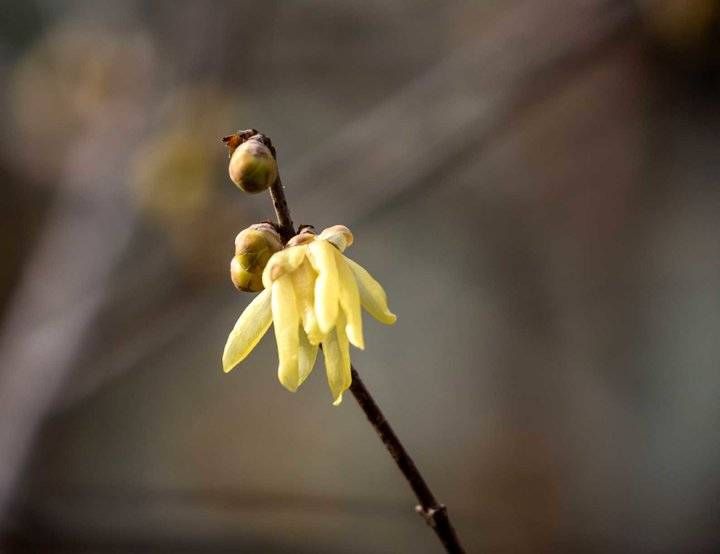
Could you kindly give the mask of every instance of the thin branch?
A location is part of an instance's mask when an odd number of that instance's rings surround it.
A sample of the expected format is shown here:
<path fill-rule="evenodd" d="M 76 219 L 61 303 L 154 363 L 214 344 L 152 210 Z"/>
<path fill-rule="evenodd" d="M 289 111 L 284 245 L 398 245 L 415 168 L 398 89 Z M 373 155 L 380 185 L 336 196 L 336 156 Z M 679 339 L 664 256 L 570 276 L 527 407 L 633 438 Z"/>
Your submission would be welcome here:
<path fill-rule="evenodd" d="M 352 367 L 352 380 L 350 389 L 356 400 L 365 413 L 368 419 L 405 477 L 420 503 L 416 506 L 416 510 L 434 530 L 448 553 L 460 553 L 464 552 L 454 528 L 449 518 L 446 506 L 438 502 L 412 459 L 406 450 L 361 379 L 356 369 Z"/>
<path fill-rule="evenodd" d="M 464 552 L 454 528 L 449 519 L 446 506 L 438 502 L 412 459 L 361 379 L 356 369 L 351 366 L 351 381 L 350 390 L 364 413 L 400 469 L 419 501 L 416 510 L 425 520 L 428 525 L 433 529 L 448 553 L 460 554 Z M 279 231 L 286 243 L 295 233 L 294 227 L 279 174 L 269 191 L 277 217 Z M 269 138 L 261 135 L 264 143 L 269 145 L 275 157 L 276 153 Z"/>
<path fill-rule="evenodd" d="M 292 221 L 280 176 L 278 177 L 269 190 L 278 222 L 279 231 L 285 243 L 294 236 L 295 232 L 293 221 Z"/>

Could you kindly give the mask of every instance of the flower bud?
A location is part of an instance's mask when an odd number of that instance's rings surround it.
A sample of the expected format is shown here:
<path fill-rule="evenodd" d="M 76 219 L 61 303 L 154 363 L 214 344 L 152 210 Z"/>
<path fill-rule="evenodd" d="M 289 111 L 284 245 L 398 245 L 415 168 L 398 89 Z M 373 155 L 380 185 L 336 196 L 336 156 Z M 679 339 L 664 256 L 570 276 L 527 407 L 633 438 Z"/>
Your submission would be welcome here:
<path fill-rule="evenodd" d="M 242 190 L 249 193 L 257 193 L 267 189 L 274 183 L 278 176 L 277 163 L 270 149 L 259 140 L 249 139 L 238 146 L 232 154 L 229 165 L 229 175 L 232 181 Z"/>
<path fill-rule="evenodd" d="M 288 247 L 301 245 L 308 244 L 316 239 L 316 235 L 313 228 L 310 226 L 305 226 L 305 229 L 301 228 L 300 232 L 289 240 L 287 243 Z"/>
<path fill-rule="evenodd" d="M 274 253 L 282 249 L 282 241 L 276 230 L 269 223 L 262 223 L 253 225 L 239 233 L 235 240 L 235 254 L 230 265 L 231 279 L 234 285 L 240 290 L 248 292 L 257 292 L 263 290 L 262 274 L 267 262 Z"/>

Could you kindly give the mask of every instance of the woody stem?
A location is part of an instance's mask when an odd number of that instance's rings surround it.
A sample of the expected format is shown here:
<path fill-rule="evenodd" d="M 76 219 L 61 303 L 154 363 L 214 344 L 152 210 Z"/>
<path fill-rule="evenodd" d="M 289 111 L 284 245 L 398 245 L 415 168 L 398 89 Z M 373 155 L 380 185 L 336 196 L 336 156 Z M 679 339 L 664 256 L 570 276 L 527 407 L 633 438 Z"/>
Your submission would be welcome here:
<path fill-rule="evenodd" d="M 428 525 L 433 529 L 448 553 L 460 553 L 464 552 L 454 528 L 450 521 L 446 507 L 438 502 L 412 459 L 397 436 L 358 374 L 357 370 L 353 366 L 350 389 L 355 398 L 408 482 L 419 502 L 415 510 L 423 517 Z"/>
<path fill-rule="evenodd" d="M 278 222 L 279 230 L 284 242 L 286 242 L 295 235 L 294 225 L 290 213 L 280 176 L 278 176 L 269 191 L 273 204 L 276 216 Z"/>
<path fill-rule="evenodd" d="M 420 472 L 363 382 L 356 369 L 352 366 L 351 371 L 352 378 L 350 390 L 402 473 L 419 501 L 416 510 L 433 530 L 448 553 L 459 554 L 464 552 L 453 526 L 449 519 L 447 508 L 438 502 Z M 285 242 L 294 236 L 295 231 L 282 184 L 279 176 L 269 190 L 275 211 L 280 234 Z"/>

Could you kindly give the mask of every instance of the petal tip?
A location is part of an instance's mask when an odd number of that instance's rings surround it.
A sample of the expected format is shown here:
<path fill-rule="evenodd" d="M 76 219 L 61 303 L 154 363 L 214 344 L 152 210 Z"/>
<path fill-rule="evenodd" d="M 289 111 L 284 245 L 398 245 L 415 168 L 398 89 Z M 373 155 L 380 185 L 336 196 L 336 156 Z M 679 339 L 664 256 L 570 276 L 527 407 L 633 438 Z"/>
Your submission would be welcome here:
<path fill-rule="evenodd" d="M 357 329 L 345 327 L 345 333 L 349 341 L 355 348 L 359 348 L 361 350 L 365 350 L 365 338 L 361 332 L 359 333 L 355 331 Z"/>
<path fill-rule="evenodd" d="M 290 392 L 293 393 L 297 392 L 299 385 L 297 384 L 293 384 L 286 382 L 285 383 L 282 379 L 278 379 L 283 387 Z"/>
<path fill-rule="evenodd" d="M 239 360 L 235 359 L 235 360 L 227 353 L 223 355 L 222 362 L 222 368 L 224 373 L 228 373 L 237 367 L 243 360 Z"/>

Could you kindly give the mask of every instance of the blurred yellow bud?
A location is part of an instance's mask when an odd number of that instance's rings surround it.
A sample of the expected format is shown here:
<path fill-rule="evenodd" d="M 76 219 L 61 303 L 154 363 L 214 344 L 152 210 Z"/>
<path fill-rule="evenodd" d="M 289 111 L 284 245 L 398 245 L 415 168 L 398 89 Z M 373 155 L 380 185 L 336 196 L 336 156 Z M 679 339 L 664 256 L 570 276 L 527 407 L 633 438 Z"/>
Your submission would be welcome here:
<path fill-rule="evenodd" d="M 269 188 L 276 181 L 278 174 L 277 163 L 270 149 L 260 141 L 251 138 L 238 146 L 232 154 L 229 165 L 229 175 L 232 181 L 242 190 L 249 193 L 259 193 Z"/>
<path fill-rule="evenodd" d="M 265 266 L 272 255 L 282 249 L 282 241 L 277 231 L 269 223 L 262 223 L 253 225 L 239 233 L 235 240 L 235 255 L 230 264 L 231 279 L 234 285 L 240 290 L 248 292 L 257 292 L 263 289 L 262 276 Z"/>

